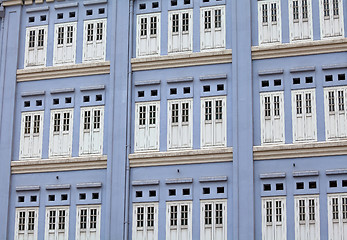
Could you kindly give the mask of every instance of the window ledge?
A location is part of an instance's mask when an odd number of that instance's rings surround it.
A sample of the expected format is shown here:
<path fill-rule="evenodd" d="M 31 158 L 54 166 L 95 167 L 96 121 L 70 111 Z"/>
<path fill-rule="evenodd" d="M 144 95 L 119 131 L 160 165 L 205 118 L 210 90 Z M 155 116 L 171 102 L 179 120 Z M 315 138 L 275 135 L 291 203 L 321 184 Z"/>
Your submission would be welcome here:
<path fill-rule="evenodd" d="M 11 164 L 11 173 L 13 174 L 34 173 L 47 172 L 70 171 L 82 170 L 107 169 L 107 155 L 101 155 L 99 156 L 78 157 L 55 159 L 44 159 L 12 161 Z"/>
<path fill-rule="evenodd" d="M 322 40 L 318 40 L 306 42 L 289 43 L 272 45 L 270 46 L 252 46 L 252 59 L 254 60 L 263 59 L 276 58 L 296 56 L 301 56 L 317 54 L 332 53 L 339 52 L 343 52 L 347 51 L 347 38 L 339 38 L 341 39 Z"/>
<path fill-rule="evenodd" d="M 228 162 L 232 161 L 233 157 L 233 149 L 229 147 L 227 148 L 203 149 L 193 150 L 179 151 L 169 152 L 165 152 L 135 153 L 129 155 L 130 167 L 136 167 L 159 166 L 169 165 L 188 164 L 209 163 L 224 162 Z"/>
<path fill-rule="evenodd" d="M 134 58 L 131 60 L 132 66 L 132 71 L 138 71 L 159 69 L 172 68 L 185 67 L 194 66 L 215 64 L 228 63 L 232 63 L 232 53 L 231 49 L 226 49 L 210 52 L 204 52 L 186 53 L 171 55 L 138 58 Z"/>
<path fill-rule="evenodd" d="M 300 158 L 311 157 L 330 156 L 347 155 L 347 142 L 345 139 L 344 141 L 326 142 L 305 143 L 297 144 L 289 144 L 269 146 L 257 146 L 253 147 L 254 155 L 254 160 L 266 160 L 283 159 Z"/>
<path fill-rule="evenodd" d="M 21 82 L 30 81 L 51 79 L 72 77 L 92 75 L 109 74 L 110 72 L 110 64 L 109 60 L 104 62 L 84 63 L 78 64 L 58 66 L 35 68 L 21 69 L 17 70 L 17 82 Z"/>

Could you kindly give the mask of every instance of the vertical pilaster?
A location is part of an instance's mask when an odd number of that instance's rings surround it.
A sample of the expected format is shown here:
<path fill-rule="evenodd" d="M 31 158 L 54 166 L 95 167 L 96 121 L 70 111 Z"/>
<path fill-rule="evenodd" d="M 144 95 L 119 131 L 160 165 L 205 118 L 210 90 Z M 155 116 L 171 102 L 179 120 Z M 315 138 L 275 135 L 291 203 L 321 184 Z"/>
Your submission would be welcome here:
<path fill-rule="evenodd" d="M 232 83 L 233 93 L 232 102 L 233 130 L 233 209 L 233 239 L 245 239 L 250 240 L 254 239 L 254 218 L 253 163 L 253 127 L 252 104 L 252 70 L 251 47 L 251 0 L 234 0 L 232 3 L 232 52 L 233 63 L 232 61 Z"/>

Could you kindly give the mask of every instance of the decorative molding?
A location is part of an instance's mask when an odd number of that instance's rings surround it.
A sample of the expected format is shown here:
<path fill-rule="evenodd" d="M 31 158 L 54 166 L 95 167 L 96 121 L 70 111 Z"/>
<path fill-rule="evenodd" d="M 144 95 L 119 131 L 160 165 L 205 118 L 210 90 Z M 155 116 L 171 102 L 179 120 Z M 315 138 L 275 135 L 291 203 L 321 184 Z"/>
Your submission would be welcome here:
<path fill-rule="evenodd" d="M 270 70 L 263 70 L 258 72 L 259 77 L 260 76 L 271 75 L 283 74 L 284 73 L 284 69 L 272 69 Z"/>
<path fill-rule="evenodd" d="M 305 67 L 300 67 L 292 68 L 290 69 L 290 73 L 297 73 L 302 72 L 315 71 L 315 66 L 307 66 Z"/>
<path fill-rule="evenodd" d="M 167 184 L 178 184 L 193 183 L 193 178 L 169 178 L 171 179 L 166 179 L 165 182 Z"/>
<path fill-rule="evenodd" d="M 67 8 L 78 7 L 78 2 L 74 3 L 70 3 L 60 4 L 54 6 L 55 9 L 60 9 Z"/>
<path fill-rule="evenodd" d="M 308 143 L 292 144 L 288 144 L 272 146 L 257 146 L 253 147 L 254 154 L 254 160 L 264 160 L 283 159 L 300 158 L 311 157 L 330 156 L 347 155 L 347 141 L 345 140 L 334 142 L 322 142 Z"/>
<path fill-rule="evenodd" d="M 27 13 L 36 12 L 49 11 L 49 6 L 46 6 L 42 7 L 30 8 L 26 9 L 26 11 Z"/>
<path fill-rule="evenodd" d="M 102 187 L 102 183 L 100 182 L 91 182 L 89 183 L 78 183 L 76 186 L 77 189 L 86 188 L 100 188 Z"/>
<path fill-rule="evenodd" d="M 23 1 L 21 0 L 8 0 L 6 1 L 4 0 L 2 3 L 3 6 L 5 7 L 19 5 L 23 5 Z"/>
<path fill-rule="evenodd" d="M 319 171 L 315 170 L 309 170 L 305 171 L 293 171 L 293 177 L 304 177 L 315 176 L 319 176 Z"/>
<path fill-rule="evenodd" d="M 154 185 L 159 185 L 160 181 L 158 180 L 136 180 L 132 181 L 132 186 L 139 186 Z"/>
<path fill-rule="evenodd" d="M 31 186 L 17 186 L 16 188 L 16 192 L 27 191 L 40 191 L 40 186 L 38 185 L 35 185 Z"/>
<path fill-rule="evenodd" d="M 175 83 L 188 82 L 192 82 L 194 79 L 194 77 L 185 77 L 181 78 L 177 78 L 169 79 L 166 81 L 168 84 Z"/>
<path fill-rule="evenodd" d="M 132 71 L 138 71 L 159 69 L 172 68 L 185 67 L 194 66 L 215 64 L 230 63 L 232 62 L 232 51 L 230 49 L 226 50 L 209 52 L 200 52 L 185 54 L 170 55 L 150 57 L 138 58 L 134 58 L 131 60 L 132 66 Z"/>
<path fill-rule="evenodd" d="M 133 84 L 136 86 L 140 86 L 155 85 L 160 85 L 161 81 L 162 80 L 147 80 L 145 81 L 138 81 Z"/>
<path fill-rule="evenodd" d="M 328 65 L 324 65 L 322 66 L 322 70 L 327 70 L 340 69 L 347 68 L 347 63 L 344 63 L 340 64 L 336 64 Z"/>
<path fill-rule="evenodd" d="M 21 82 L 30 81 L 51 79 L 72 77 L 85 76 L 105 74 L 110 74 L 110 61 L 105 62 L 89 63 L 85 63 L 70 65 L 58 66 L 35 68 L 21 69 L 17 70 L 17 82 Z"/>
<path fill-rule="evenodd" d="M 233 158 L 232 148 L 215 148 L 213 149 L 201 149 L 197 150 L 175 151 L 166 152 L 134 153 L 129 155 L 130 167 L 136 167 L 159 166 L 172 165 L 187 164 L 210 163 L 227 162 L 231 162 Z"/>
<path fill-rule="evenodd" d="M 347 51 L 347 38 L 340 38 L 342 39 L 326 40 L 321 40 L 308 42 L 296 43 L 287 43 L 278 45 L 268 46 L 252 46 L 252 58 L 253 60 L 274 58 L 278 58 L 296 56 L 303 56 L 308 55 L 330 53 L 343 52 Z"/>
<path fill-rule="evenodd" d="M 75 92 L 75 88 L 65 88 L 61 89 L 55 89 L 50 92 L 51 95 L 54 94 L 68 93 Z"/>
<path fill-rule="evenodd" d="M 97 4 L 105 4 L 109 1 L 105 0 L 91 0 L 83 2 L 84 7 L 85 6 Z"/>
<path fill-rule="evenodd" d="M 46 190 L 59 190 L 70 189 L 71 187 L 71 185 L 69 184 L 56 184 L 52 185 L 46 185 Z"/>
<path fill-rule="evenodd" d="M 70 158 L 52 159 L 44 159 L 20 161 L 11 161 L 11 173 L 14 174 L 35 173 L 50 172 L 71 171 L 82 170 L 107 169 L 107 158 L 106 154 L 101 156 L 77 157 Z"/>
<path fill-rule="evenodd" d="M 218 182 L 227 181 L 228 179 L 228 177 L 226 176 L 213 176 L 211 177 L 201 177 L 199 178 L 199 182 Z"/>
<path fill-rule="evenodd" d="M 347 169 L 329 169 L 331 170 L 326 170 L 326 175 L 336 175 L 347 174 Z"/>
<path fill-rule="evenodd" d="M 200 77 L 200 81 L 204 81 L 217 80 L 223 80 L 227 79 L 227 74 L 219 74 L 215 75 L 210 75 L 202 76 Z"/>
<path fill-rule="evenodd" d="M 45 95 L 45 91 L 37 91 L 35 92 L 24 92 L 20 95 L 23 97 L 39 96 Z"/>
<path fill-rule="evenodd" d="M 276 172 L 272 173 L 264 173 L 260 174 L 260 179 L 269 179 L 280 178 L 284 178 L 286 177 L 286 173 L 284 172 Z"/>

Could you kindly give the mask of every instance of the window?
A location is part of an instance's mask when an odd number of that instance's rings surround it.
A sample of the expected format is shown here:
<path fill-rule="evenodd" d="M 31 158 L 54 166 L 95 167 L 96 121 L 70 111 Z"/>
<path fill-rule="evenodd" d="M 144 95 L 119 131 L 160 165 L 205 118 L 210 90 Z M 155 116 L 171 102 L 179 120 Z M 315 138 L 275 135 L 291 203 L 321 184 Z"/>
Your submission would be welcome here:
<path fill-rule="evenodd" d="M 100 240 L 100 217 L 101 207 L 98 205 L 86 205 L 84 206 L 77 206 L 77 213 L 76 234 L 76 240 L 82 240 L 87 239 Z"/>
<path fill-rule="evenodd" d="M 290 0 L 289 3 L 289 13 L 290 33 L 290 37 L 291 41 L 303 40 L 312 39 L 312 13 L 311 0 Z"/>
<path fill-rule="evenodd" d="M 20 146 L 20 153 L 19 159 L 34 158 L 40 158 L 42 153 L 42 147 L 43 125 L 43 112 L 28 112 L 22 113 L 21 131 Z"/>
<path fill-rule="evenodd" d="M 283 92 L 269 92 L 260 94 L 261 114 L 261 144 L 274 143 L 284 143 L 285 139 L 284 126 L 284 109 Z"/>
<path fill-rule="evenodd" d="M 322 39 L 326 38 L 335 37 L 344 37 L 344 32 L 343 9 L 343 1 L 341 0 L 321 0 L 319 1 L 320 5 L 320 17 L 321 37 Z"/>
<path fill-rule="evenodd" d="M 16 210 L 15 231 L 15 239 L 28 239 L 37 240 L 38 232 L 38 208 L 17 208 Z"/>
<path fill-rule="evenodd" d="M 54 53 L 53 62 L 54 65 L 63 64 L 75 63 L 76 49 L 76 29 L 77 23 L 65 23 L 63 24 L 56 24 L 55 27 Z"/>
<path fill-rule="evenodd" d="M 298 240 L 315 239 L 319 238 L 320 234 L 319 208 L 319 196 L 294 196 L 295 206 L 295 239 Z"/>
<path fill-rule="evenodd" d="M 46 60 L 47 38 L 47 26 L 40 26 L 38 27 L 31 27 L 26 29 L 26 41 L 25 62 L 24 67 L 46 66 Z"/>
<path fill-rule="evenodd" d="M 173 11 L 169 12 L 168 41 L 168 52 L 171 53 L 177 52 L 192 51 L 192 38 L 193 34 L 192 11 L 191 9 L 189 10 Z"/>
<path fill-rule="evenodd" d="M 286 240 L 287 231 L 286 226 L 286 199 L 282 197 L 267 197 L 262 199 L 262 238 L 267 239 Z"/>
<path fill-rule="evenodd" d="M 135 130 L 135 151 L 155 150 L 159 150 L 159 126 L 160 114 L 159 110 L 160 102 L 149 102 L 145 103 L 136 103 Z"/>
<path fill-rule="evenodd" d="M 62 110 L 51 110 L 51 121 L 50 130 L 49 155 L 50 157 L 63 156 L 71 156 L 72 146 L 73 119 L 73 109 L 64 109 Z"/>
<path fill-rule="evenodd" d="M 281 43 L 281 14 L 280 1 L 276 0 L 266 0 L 264 1 L 258 1 L 258 17 L 259 45 L 273 43 Z"/>
<path fill-rule="evenodd" d="M 217 6 L 213 7 L 207 7 L 201 8 L 200 15 L 201 13 L 200 26 L 200 46 L 201 50 L 208 50 L 212 49 L 225 48 L 225 6 Z"/>
<path fill-rule="evenodd" d="M 226 97 L 210 97 L 206 98 L 201 98 L 201 147 L 220 146 L 226 146 Z"/>
<path fill-rule="evenodd" d="M 104 106 L 99 106 L 97 107 L 87 107 L 81 108 L 80 132 L 80 155 L 89 154 L 103 154 L 103 140 L 104 118 Z"/>
<path fill-rule="evenodd" d="M 137 56 L 158 55 L 160 54 L 160 13 L 156 13 L 154 14 L 145 14 L 137 16 Z"/>
<path fill-rule="evenodd" d="M 67 207 L 47 207 L 46 209 L 46 213 L 45 234 L 45 238 L 48 239 L 58 239 L 67 240 L 68 238 L 69 215 L 69 208 Z"/>
<path fill-rule="evenodd" d="M 166 240 L 174 240 L 179 239 L 192 240 L 192 202 L 184 201 L 179 202 L 167 202 L 167 206 L 166 217 L 167 222 L 166 227 L 167 225 L 166 234 Z"/>
<path fill-rule="evenodd" d="M 328 195 L 328 231 L 329 239 L 344 239 L 345 235 L 345 230 L 347 227 L 347 193 L 342 193 L 344 194 L 334 194 Z"/>
<path fill-rule="evenodd" d="M 324 89 L 325 101 L 324 100 L 325 106 L 325 117 L 326 139 L 329 140 L 335 140 L 341 138 L 347 138 L 347 127 L 346 129 L 347 121 L 347 87 L 333 87 Z"/>
<path fill-rule="evenodd" d="M 142 203 L 140 204 L 134 204 L 133 207 L 133 234 L 132 239 L 135 240 L 157 240 L 158 238 L 158 203 Z"/>
<path fill-rule="evenodd" d="M 293 142 L 308 141 L 317 141 L 316 124 L 316 110 L 315 93 L 315 89 L 307 89 L 305 90 L 300 90 L 292 91 L 292 111 L 293 133 Z"/>
<path fill-rule="evenodd" d="M 227 240 L 227 204 L 226 200 L 211 200 L 205 201 L 205 200 L 200 203 L 201 206 L 200 223 L 201 240 Z"/>
<path fill-rule="evenodd" d="M 168 103 L 168 149 L 192 148 L 192 99 L 182 99 L 180 100 L 169 100 Z"/>
<path fill-rule="evenodd" d="M 106 48 L 106 19 L 98 19 L 96 20 L 89 20 L 84 22 L 84 35 L 83 58 L 83 62 L 92 61 L 103 61 L 105 60 Z"/>

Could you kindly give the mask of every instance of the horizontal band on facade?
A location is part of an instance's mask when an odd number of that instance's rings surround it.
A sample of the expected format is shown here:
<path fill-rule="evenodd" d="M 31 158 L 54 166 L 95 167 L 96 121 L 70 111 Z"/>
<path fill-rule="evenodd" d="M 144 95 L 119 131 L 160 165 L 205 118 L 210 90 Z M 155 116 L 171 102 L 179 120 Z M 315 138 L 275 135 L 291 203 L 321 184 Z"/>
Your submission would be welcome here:
<path fill-rule="evenodd" d="M 201 149 L 197 150 L 175 151 L 170 152 L 140 153 L 129 154 L 130 167 L 138 167 L 159 166 L 172 165 L 189 164 L 212 163 L 224 162 L 228 162 L 232 161 L 233 157 L 233 152 L 232 148 L 219 148 L 215 149 Z"/>
<path fill-rule="evenodd" d="M 193 183 L 193 178 L 169 178 L 171 179 L 166 179 L 165 182 L 167 184 L 178 184 Z"/>
<path fill-rule="evenodd" d="M 31 186 L 17 186 L 16 188 L 16 192 L 29 191 L 40 191 L 40 186 L 38 185 L 35 185 Z"/>
<path fill-rule="evenodd" d="M 71 188 L 71 184 L 55 184 L 53 185 L 46 185 L 46 190 L 64 190 L 69 189 Z"/>
<path fill-rule="evenodd" d="M 140 58 L 134 58 L 131 60 L 132 66 L 132 71 L 138 71 L 160 69 L 171 68 L 186 67 L 193 66 L 206 65 L 226 63 L 232 63 L 232 51 L 229 49 L 225 50 L 208 52 L 197 52 L 184 54 L 170 55 L 150 57 Z"/>
<path fill-rule="evenodd" d="M 347 155 L 347 140 L 342 140 L 337 142 L 320 142 L 310 143 L 290 144 L 286 144 L 273 146 L 257 146 L 253 147 L 254 154 L 254 160 L 266 160 L 285 159 L 300 158 L 311 157 L 330 156 Z"/>
<path fill-rule="evenodd" d="M 263 173 L 259 175 L 260 179 L 271 179 L 280 178 L 284 178 L 286 177 L 286 173 L 284 172 L 274 172 L 270 173 Z"/>
<path fill-rule="evenodd" d="M 38 80 L 44 80 L 51 79 L 72 77 L 85 76 L 108 74 L 110 73 L 110 64 L 109 60 L 104 62 L 88 63 L 84 63 L 71 65 L 44 67 L 37 68 L 23 69 L 17 70 L 17 82 L 33 81 Z"/>
<path fill-rule="evenodd" d="M 107 158 L 106 154 L 101 156 L 78 157 L 55 159 L 46 159 L 19 161 L 11 161 L 11 173 L 14 174 L 37 173 L 51 172 L 72 171 L 82 170 L 107 169 Z"/>
<path fill-rule="evenodd" d="M 101 188 L 102 186 L 102 182 L 92 182 L 88 183 L 78 183 L 76 186 L 77 189 L 88 188 Z"/>
<path fill-rule="evenodd" d="M 306 171 L 293 171 L 293 177 L 306 177 L 319 176 L 319 171 L 315 170 L 308 170 Z"/>
<path fill-rule="evenodd" d="M 252 46 L 252 59 L 254 60 L 263 59 L 278 58 L 296 56 L 301 56 L 319 54 L 330 53 L 343 52 L 347 51 L 347 38 L 340 38 L 342 39 L 326 40 L 320 40 L 307 42 L 297 43 L 292 43 L 275 45 L 267 46 Z"/>

